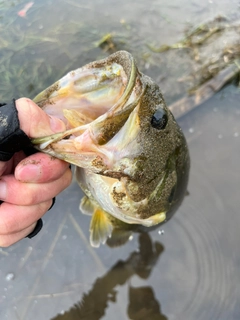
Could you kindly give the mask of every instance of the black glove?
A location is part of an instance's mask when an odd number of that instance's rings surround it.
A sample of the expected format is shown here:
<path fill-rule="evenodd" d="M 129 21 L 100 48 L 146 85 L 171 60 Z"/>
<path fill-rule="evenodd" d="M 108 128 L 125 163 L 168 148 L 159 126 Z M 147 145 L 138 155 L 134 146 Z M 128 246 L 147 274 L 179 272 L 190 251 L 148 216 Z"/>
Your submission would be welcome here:
<path fill-rule="evenodd" d="M 6 161 L 10 160 L 14 153 L 24 149 L 32 146 L 31 140 L 29 138 L 20 128 L 20 125 L 18 117 L 18 112 L 15 105 L 15 99 L 11 103 L 7 104 L 4 103 L 0 104 L 0 161 Z"/>

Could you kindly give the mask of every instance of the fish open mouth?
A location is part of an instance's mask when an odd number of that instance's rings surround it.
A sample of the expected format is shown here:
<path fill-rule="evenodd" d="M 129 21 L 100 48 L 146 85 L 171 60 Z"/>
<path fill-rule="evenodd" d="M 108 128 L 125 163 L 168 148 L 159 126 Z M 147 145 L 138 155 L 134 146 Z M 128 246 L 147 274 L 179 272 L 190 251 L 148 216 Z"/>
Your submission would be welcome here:
<path fill-rule="evenodd" d="M 139 101 L 142 91 L 142 87 L 138 78 L 138 71 L 134 60 L 129 53 L 122 51 L 121 54 L 113 55 L 106 59 L 97 61 L 69 73 L 61 79 L 35 97 L 34 102 L 40 106 L 47 114 L 54 116 L 62 120 L 66 125 L 67 131 L 45 137 L 32 139 L 32 143 L 42 150 L 63 139 L 74 139 L 78 136 L 88 131 L 93 141 L 98 145 L 102 145 L 109 141 L 119 130 L 126 121 L 128 117 Z"/>

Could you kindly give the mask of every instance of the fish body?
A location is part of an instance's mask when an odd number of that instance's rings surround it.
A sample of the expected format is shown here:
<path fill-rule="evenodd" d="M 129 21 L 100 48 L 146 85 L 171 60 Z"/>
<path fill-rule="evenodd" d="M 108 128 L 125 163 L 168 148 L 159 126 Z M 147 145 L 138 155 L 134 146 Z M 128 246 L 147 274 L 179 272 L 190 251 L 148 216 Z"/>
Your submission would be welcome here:
<path fill-rule="evenodd" d="M 166 106 L 158 85 L 151 79 L 139 71 L 133 58 L 129 52 L 119 51 L 105 59 L 93 62 L 81 68 L 71 72 L 38 95 L 34 100 L 45 112 L 63 120 L 68 128 L 65 132 L 42 138 L 34 139 L 33 143 L 38 144 L 38 149 L 59 158 L 76 165 L 76 173 L 77 179 L 86 196 L 80 204 L 81 212 L 93 215 L 90 227 L 90 241 L 93 246 L 98 246 L 106 241 L 115 227 L 120 228 L 131 225 L 141 225 L 145 227 L 150 227 L 165 221 L 170 218 L 182 201 L 186 192 L 190 162 L 187 144 L 182 131 L 170 111 Z"/>

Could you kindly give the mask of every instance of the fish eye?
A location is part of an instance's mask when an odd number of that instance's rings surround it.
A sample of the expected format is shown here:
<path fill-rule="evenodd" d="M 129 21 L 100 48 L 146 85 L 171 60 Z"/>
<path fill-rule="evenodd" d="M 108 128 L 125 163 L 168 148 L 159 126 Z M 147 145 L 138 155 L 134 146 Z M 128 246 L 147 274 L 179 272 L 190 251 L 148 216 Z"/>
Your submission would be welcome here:
<path fill-rule="evenodd" d="M 167 124 L 168 120 L 167 114 L 166 114 L 165 110 L 161 109 L 158 109 L 154 114 L 152 117 L 151 122 L 152 127 L 156 129 L 161 130 L 165 128 Z"/>

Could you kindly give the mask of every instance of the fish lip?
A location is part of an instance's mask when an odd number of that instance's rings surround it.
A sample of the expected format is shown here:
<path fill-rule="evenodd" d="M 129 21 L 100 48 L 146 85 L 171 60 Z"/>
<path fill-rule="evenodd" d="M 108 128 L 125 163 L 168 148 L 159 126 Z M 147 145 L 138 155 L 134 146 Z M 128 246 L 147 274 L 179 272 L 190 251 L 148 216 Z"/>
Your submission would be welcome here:
<path fill-rule="evenodd" d="M 135 84 L 135 81 L 138 70 L 135 61 L 133 57 L 129 52 L 125 51 L 119 51 L 111 55 L 107 58 L 92 62 L 76 70 L 71 71 L 64 76 L 46 89 L 39 93 L 33 100 L 34 102 L 42 108 L 49 103 L 54 103 L 54 99 L 58 96 L 64 96 L 69 90 L 69 84 L 79 79 L 79 77 L 82 78 L 86 77 L 91 74 L 90 70 L 93 68 L 98 68 L 109 63 L 117 63 L 121 65 L 128 79 L 126 87 L 121 97 L 117 103 L 111 107 L 114 111 L 123 104 L 123 102 L 127 100 L 131 93 Z"/>

